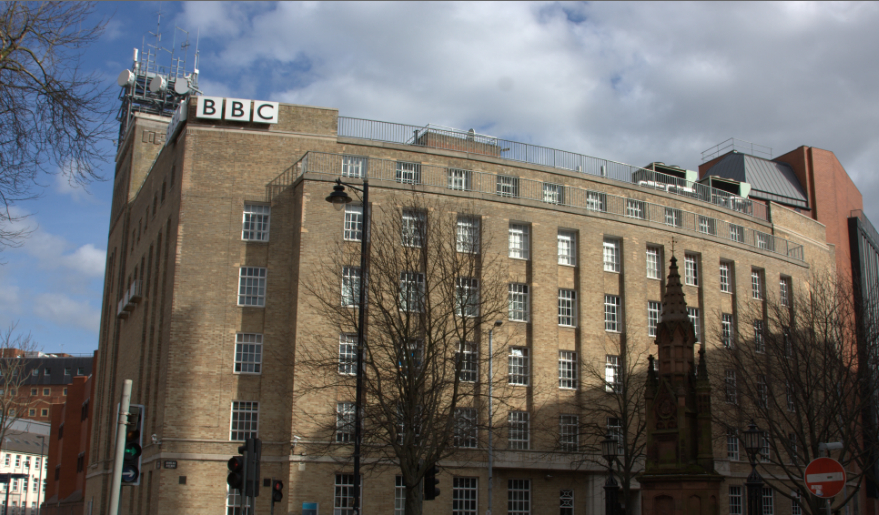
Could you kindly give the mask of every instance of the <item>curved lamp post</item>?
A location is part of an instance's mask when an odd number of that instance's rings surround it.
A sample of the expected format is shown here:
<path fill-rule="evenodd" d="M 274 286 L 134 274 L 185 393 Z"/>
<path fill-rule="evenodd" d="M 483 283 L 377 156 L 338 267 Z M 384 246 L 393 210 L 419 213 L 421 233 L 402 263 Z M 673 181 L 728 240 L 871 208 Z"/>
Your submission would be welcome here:
<path fill-rule="evenodd" d="M 336 210 L 342 210 L 344 206 L 353 200 L 345 191 L 345 186 L 362 193 L 363 207 L 363 221 L 362 226 L 360 263 L 361 279 L 359 288 L 356 363 L 355 409 L 354 418 L 354 443 L 353 506 L 352 515 L 360 515 L 361 484 L 360 477 L 361 444 L 362 436 L 363 362 L 363 354 L 365 318 L 365 310 L 367 303 L 368 275 L 367 262 L 367 248 L 370 231 L 370 219 L 368 193 L 368 180 L 363 180 L 361 189 L 337 179 L 332 193 L 326 197 L 326 201 L 332 204 Z"/>
<path fill-rule="evenodd" d="M 747 502 L 748 510 L 747 515 L 763 515 L 762 497 L 763 493 L 762 491 L 764 483 L 762 478 L 756 469 L 757 459 L 757 455 L 762 447 L 761 443 L 762 433 L 752 420 L 747 430 L 743 432 L 743 439 L 745 448 L 748 454 L 752 470 L 745 483 L 747 490 Z"/>
<path fill-rule="evenodd" d="M 619 454 L 619 443 L 611 431 L 608 431 L 606 437 L 601 443 L 602 451 L 602 455 L 608 463 L 608 478 L 604 486 L 606 503 L 605 515 L 619 515 L 619 493 L 620 487 L 614 479 L 613 470 L 613 464 L 616 458 Z"/>

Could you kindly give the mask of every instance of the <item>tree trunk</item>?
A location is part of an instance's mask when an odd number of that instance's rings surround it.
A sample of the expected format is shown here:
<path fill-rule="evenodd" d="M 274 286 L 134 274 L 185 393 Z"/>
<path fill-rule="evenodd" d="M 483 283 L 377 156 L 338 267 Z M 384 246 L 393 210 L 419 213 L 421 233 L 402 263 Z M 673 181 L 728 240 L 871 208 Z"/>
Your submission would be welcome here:
<path fill-rule="evenodd" d="M 421 492 L 417 486 L 413 488 L 406 488 L 405 515 L 422 515 L 422 505 Z"/>

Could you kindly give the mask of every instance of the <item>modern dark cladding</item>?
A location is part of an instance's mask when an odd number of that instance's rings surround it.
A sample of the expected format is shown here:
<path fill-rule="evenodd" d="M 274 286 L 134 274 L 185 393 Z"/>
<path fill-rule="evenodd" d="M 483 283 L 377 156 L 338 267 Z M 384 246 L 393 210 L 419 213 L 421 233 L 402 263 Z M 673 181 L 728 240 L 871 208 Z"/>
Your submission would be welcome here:
<path fill-rule="evenodd" d="M 89 356 L 44 357 L 30 358 L 4 358 L 8 359 L 26 359 L 25 368 L 28 377 L 23 384 L 28 386 L 45 385 L 65 385 L 73 383 L 73 377 L 78 375 L 87 376 L 92 375 L 93 357 Z M 39 371 L 36 375 L 32 372 L 35 370 Z"/>

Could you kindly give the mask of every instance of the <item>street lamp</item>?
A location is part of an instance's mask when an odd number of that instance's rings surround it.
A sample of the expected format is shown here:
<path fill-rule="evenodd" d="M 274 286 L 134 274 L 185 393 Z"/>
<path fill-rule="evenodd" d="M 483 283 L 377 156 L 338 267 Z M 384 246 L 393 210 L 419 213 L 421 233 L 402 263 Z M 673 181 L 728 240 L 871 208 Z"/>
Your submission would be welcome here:
<path fill-rule="evenodd" d="M 748 500 L 747 498 L 748 511 L 747 515 L 763 515 L 762 500 L 763 479 L 756 470 L 757 456 L 762 447 L 761 441 L 762 433 L 752 420 L 747 430 L 743 432 L 744 445 L 749 457 L 752 470 L 745 483 L 747 490 Z"/>
<path fill-rule="evenodd" d="M 608 478 L 604 486 L 605 492 L 606 504 L 605 515 L 618 515 L 619 511 L 619 491 L 620 487 L 614 479 L 613 470 L 613 464 L 616 458 L 619 454 L 619 443 L 612 431 L 608 431 L 606 437 L 601 443 L 602 451 L 602 455 L 608 463 Z"/>
<path fill-rule="evenodd" d="M 40 454 L 41 454 L 39 471 L 38 476 L 38 508 L 37 515 L 40 515 L 41 512 L 42 502 L 44 499 L 44 493 L 42 481 L 42 470 L 46 465 L 47 455 L 44 455 L 43 453 L 45 442 L 45 435 L 38 435 L 35 437 L 41 440 L 41 449 Z"/>
<path fill-rule="evenodd" d="M 492 404 L 493 394 L 493 331 L 495 327 L 501 327 L 503 320 L 495 320 L 493 327 L 489 330 L 488 349 L 488 362 L 489 366 L 488 379 L 488 493 L 488 507 L 486 515 L 492 515 L 493 499 L 493 447 L 492 436 L 493 430 L 492 426 L 493 418 Z"/>
<path fill-rule="evenodd" d="M 360 508 L 361 488 L 360 473 L 362 426 L 363 372 L 363 352 L 365 337 L 364 333 L 368 283 L 367 252 L 370 230 L 370 213 L 368 195 L 368 180 L 363 180 L 361 189 L 337 179 L 332 193 L 326 197 L 326 201 L 332 204 L 336 210 L 342 210 L 346 204 L 352 202 L 352 198 L 345 192 L 345 186 L 362 193 L 363 209 L 360 260 L 361 281 L 359 289 L 356 358 L 356 374 L 354 428 L 354 443 L 353 506 L 352 515 L 360 515 Z"/>

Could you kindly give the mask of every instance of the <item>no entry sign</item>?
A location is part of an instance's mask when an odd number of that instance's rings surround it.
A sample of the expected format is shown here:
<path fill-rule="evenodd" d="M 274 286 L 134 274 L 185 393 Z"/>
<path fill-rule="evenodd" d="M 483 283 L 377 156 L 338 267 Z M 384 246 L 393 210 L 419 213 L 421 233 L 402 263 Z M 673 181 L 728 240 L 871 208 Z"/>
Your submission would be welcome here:
<path fill-rule="evenodd" d="M 839 493 L 844 487 L 846 479 L 845 471 L 842 465 L 834 459 L 823 457 L 814 460 L 808 465 L 805 471 L 805 483 L 808 489 L 815 495 L 820 498 L 828 498 L 833 497 Z"/>

